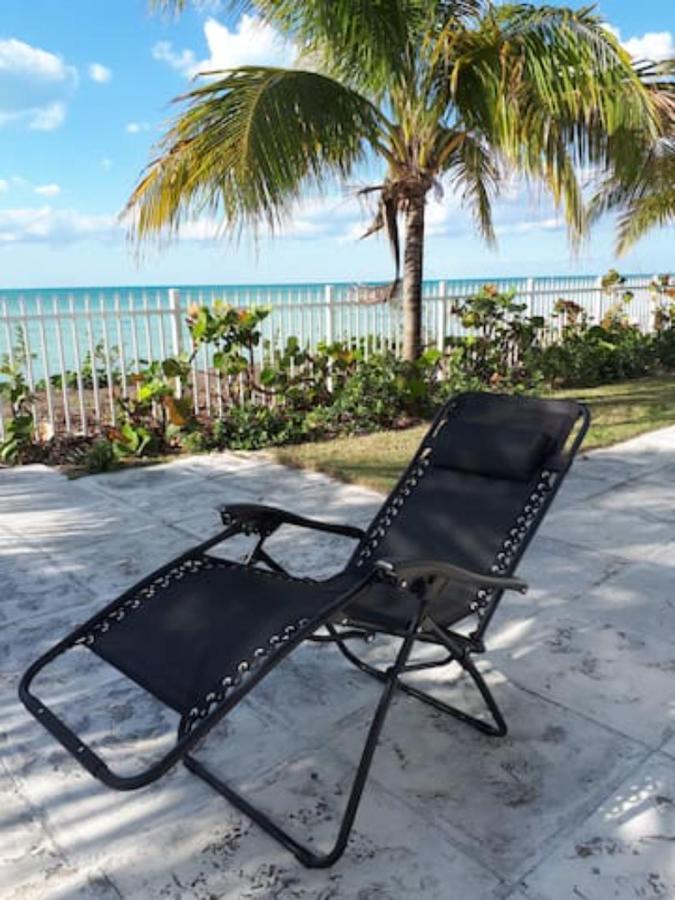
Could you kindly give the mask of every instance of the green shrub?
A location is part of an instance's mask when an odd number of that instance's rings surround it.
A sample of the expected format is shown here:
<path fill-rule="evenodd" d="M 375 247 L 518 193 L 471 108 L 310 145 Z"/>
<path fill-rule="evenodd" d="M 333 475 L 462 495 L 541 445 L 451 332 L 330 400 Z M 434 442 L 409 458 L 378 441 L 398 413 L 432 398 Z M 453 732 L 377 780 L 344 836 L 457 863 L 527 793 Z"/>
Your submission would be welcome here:
<path fill-rule="evenodd" d="M 9 464 L 14 464 L 28 461 L 32 454 L 34 439 L 34 423 L 31 408 L 34 398 L 29 390 L 20 365 L 17 363 L 13 364 L 5 358 L 0 366 L 0 375 L 4 380 L 0 381 L 0 394 L 10 407 L 10 417 L 5 423 L 5 437 L 0 443 L 0 461 Z"/>
<path fill-rule="evenodd" d="M 599 325 L 588 327 L 585 323 L 565 328 L 561 340 L 540 351 L 536 363 L 545 382 L 553 386 L 568 387 L 580 386 L 589 387 L 600 384 L 647 375 L 657 367 L 658 359 L 653 336 L 642 334 L 637 327 L 624 323 L 611 323 L 606 326 Z"/>
<path fill-rule="evenodd" d="M 93 474 L 110 471 L 116 467 L 117 463 L 117 459 L 113 444 L 105 438 L 101 438 L 93 443 L 83 454 L 80 465 L 83 470 L 89 474 Z"/>
<path fill-rule="evenodd" d="M 515 302 L 515 290 L 501 292 L 493 285 L 483 285 L 477 294 L 456 302 L 452 310 L 459 318 L 463 326 L 471 331 L 468 335 L 448 340 L 454 354 L 453 365 L 457 376 L 475 380 L 479 385 L 498 385 L 503 389 L 535 386 L 538 376 L 534 363 L 541 345 L 541 337 L 545 324 L 543 317 L 524 315 L 527 305 Z"/>
<path fill-rule="evenodd" d="M 231 407 L 222 419 L 214 424 L 212 432 L 212 444 L 219 449 L 246 450 L 253 450 L 276 445 L 297 442 L 303 439 L 305 433 L 302 426 L 303 418 L 301 414 L 271 408 L 251 403 Z"/>

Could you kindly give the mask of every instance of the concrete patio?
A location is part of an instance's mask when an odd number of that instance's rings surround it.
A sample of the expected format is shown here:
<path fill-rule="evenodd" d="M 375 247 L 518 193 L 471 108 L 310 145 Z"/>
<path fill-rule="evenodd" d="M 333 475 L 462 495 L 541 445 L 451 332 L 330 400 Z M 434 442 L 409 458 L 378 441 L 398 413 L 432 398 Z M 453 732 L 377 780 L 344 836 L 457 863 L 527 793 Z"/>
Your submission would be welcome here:
<path fill-rule="evenodd" d="M 137 579 L 217 529 L 216 506 L 228 501 L 264 501 L 310 515 L 365 525 L 381 501 L 380 495 L 313 474 L 287 470 L 263 456 L 223 454 L 180 459 L 167 465 L 71 481 L 41 466 L 0 471 L 0 891 L 2 900 L 40 898 L 296 898 L 378 900 L 406 898 L 547 900 L 675 898 L 675 431 L 673 427 L 580 459 L 519 572 L 532 586 L 528 596 L 507 595 L 497 617 L 482 666 L 511 727 L 507 739 L 490 739 L 401 695 L 394 703 L 348 850 L 340 863 L 328 871 L 308 871 L 180 765 L 150 788 L 123 795 L 96 783 L 24 710 L 15 696 L 20 673 L 45 647 Z M 329 647 L 308 645 L 293 653 L 205 743 L 200 754 L 268 810 L 320 846 L 334 831 L 378 687 Z M 83 649 L 56 666 L 35 690 L 125 771 L 163 751 L 177 721 Z M 294 572 L 319 576 L 338 568 L 351 543 L 290 530 L 273 539 Z M 443 683 L 438 672 L 423 678 L 471 709 L 476 699 L 463 684 Z M 387 648 L 376 642 L 368 652 L 383 655 Z"/>

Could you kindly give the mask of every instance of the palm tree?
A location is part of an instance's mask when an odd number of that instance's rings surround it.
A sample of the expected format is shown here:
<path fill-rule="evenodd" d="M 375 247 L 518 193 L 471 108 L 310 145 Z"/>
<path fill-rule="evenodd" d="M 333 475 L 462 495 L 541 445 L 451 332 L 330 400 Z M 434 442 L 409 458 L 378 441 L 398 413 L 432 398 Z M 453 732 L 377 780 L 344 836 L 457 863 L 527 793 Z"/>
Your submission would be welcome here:
<path fill-rule="evenodd" d="M 353 178 L 380 162 L 384 177 L 362 191 L 377 198 L 377 213 L 367 235 L 384 229 L 394 250 L 397 286 L 399 275 L 399 217 L 405 224 L 403 260 L 404 357 L 415 360 L 421 349 L 421 296 L 426 202 L 430 191 L 450 190 L 459 194 L 485 240 L 495 242 L 492 206 L 507 175 L 514 171 L 546 186 L 564 213 L 573 241 L 583 234 L 588 220 L 575 169 L 582 165 L 610 166 L 623 136 L 655 127 L 648 93 L 616 40 L 589 11 L 525 5 L 496 6 L 489 0 L 259 0 L 256 4 L 238 1 L 237 9 L 254 9 L 298 46 L 300 68 L 249 66 L 210 75 L 212 79 L 179 98 L 186 106 L 160 142 L 159 153 L 134 190 L 127 206 L 137 238 L 176 233 L 183 220 L 206 211 L 220 215 L 227 231 L 282 225 L 293 203 L 310 191 Z M 181 8 L 185 0 L 154 0 L 159 6 Z"/>
<path fill-rule="evenodd" d="M 618 255 L 624 254 L 641 238 L 653 228 L 675 223 L 675 59 L 656 64 L 648 62 L 636 64 L 636 72 L 651 93 L 660 121 L 659 133 L 655 139 L 642 141 L 639 165 L 631 165 L 625 172 L 620 166 L 603 179 L 591 204 L 591 217 L 595 219 L 608 211 L 619 210 L 616 249 Z"/>

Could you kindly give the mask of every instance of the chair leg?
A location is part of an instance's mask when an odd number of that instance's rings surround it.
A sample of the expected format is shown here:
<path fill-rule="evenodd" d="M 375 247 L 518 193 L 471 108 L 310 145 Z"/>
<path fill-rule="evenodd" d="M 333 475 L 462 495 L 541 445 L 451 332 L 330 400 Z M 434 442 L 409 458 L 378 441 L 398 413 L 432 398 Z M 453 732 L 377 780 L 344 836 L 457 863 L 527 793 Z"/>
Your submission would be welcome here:
<path fill-rule="evenodd" d="M 467 653 L 463 658 L 453 655 L 451 661 L 457 662 L 473 681 L 480 693 L 492 717 L 494 724 L 471 715 L 464 711 L 444 702 L 417 688 L 398 679 L 396 685 L 398 689 L 444 713 L 450 715 L 489 736 L 501 737 L 507 735 L 507 725 L 499 708 L 483 677 Z M 339 649 L 347 659 L 362 671 L 380 680 L 384 680 L 386 676 L 385 672 L 365 662 L 352 652 L 340 638 L 339 633 L 333 626 L 329 626 Z M 445 659 L 440 664 L 450 664 Z"/>
<path fill-rule="evenodd" d="M 324 854 L 319 854 L 299 842 L 264 813 L 210 771 L 192 755 L 187 754 L 184 758 L 184 763 L 189 770 L 202 779 L 255 822 L 282 845 L 292 852 L 301 863 L 309 868 L 325 868 L 334 864 L 344 853 L 361 799 L 380 734 L 398 682 L 398 677 L 410 654 L 418 624 L 417 620 L 404 639 L 393 666 L 377 675 L 385 684 L 371 723 L 336 840 L 331 850 Z"/>

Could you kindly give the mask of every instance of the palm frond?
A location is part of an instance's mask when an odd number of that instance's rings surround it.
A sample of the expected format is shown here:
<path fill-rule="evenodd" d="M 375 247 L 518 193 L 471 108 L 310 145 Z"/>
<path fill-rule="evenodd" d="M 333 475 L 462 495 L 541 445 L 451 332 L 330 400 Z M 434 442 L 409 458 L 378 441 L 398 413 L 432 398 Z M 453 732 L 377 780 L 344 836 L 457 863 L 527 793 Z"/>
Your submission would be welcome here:
<path fill-rule="evenodd" d="M 501 174 L 498 161 L 487 145 L 469 134 L 465 134 L 462 141 L 456 144 L 454 152 L 448 156 L 445 171 L 454 186 L 459 190 L 463 205 L 471 211 L 478 229 L 488 244 L 495 245 L 496 239 L 492 218 L 492 205 L 499 193 Z"/>
<path fill-rule="evenodd" d="M 154 234 L 174 234 L 184 220 L 205 211 L 222 215 L 225 227 L 234 230 L 250 225 L 254 230 L 263 222 L 274 230 L 306 188 L 320 189 L 334 177 L 345 177 L 363 158 L 368 141 L 376 139 L 386 120 L 365 98 L 328 77 L 312 72 L 264 67 L 245 67 L 228 73 L 180 98 L 187 106 L 162 141 L 158 158 L 152 162 L 131 197 L 126 210 L 132 217 L 132 229 L 139 238 Z"/>
<path fill-rule="evenodd" d="M 616 249 L 617 255 L 623 255 L 641 238 L 648 232 L 654 228 L 675 224 L 675 190 L 671 183 L 669 191 L 657 192 L 637 198 L 628 204 L 623 213 L 619 215 L 618 223 Z"/>
<path fill-rule="evenodd" d="M 614 165 L 600 181 L 589 205 L 589 215 L 593 222 L 610 211 L 618 211 L 616 250 L 618 255 L 622 255 L 652 228 L 675 223 L 675 58 L 655 63 L 642 61 L 635 64 L 635 72 L 648 91 L 653 101 L 660 130 L 655 138 L 648 134 L 635 136 L 630 146 L 640 154 L 640 163 L 636 168 L 623 162 Z"/>
<path fill-rule="evenodd" d="M 230 5 L 242 10 L 253 6 L 257 14 L 295 42 L 302 53 L 317 63 L 322 70 L 361 90 L 366 88 L 372 96 L 381 96 L 393 81 L 410 80 L 416 45 L 420 37 L 420 29 L 427 25 L 429 0 L 302 0 L 258 0 L 253 4 L 234 0 Z"/>
<path fill-rule="evenodd" d="M 610 211 L 619 210 L 616 250 L 618 255 L 622 255 L 652 228 L 675 223 L 675 137 L 656 142 L 645 155 L 642 167 L 630 178 L 623 177 L 621 173 L 611 173 L 600 184 L 589 205 L 589 214 L 594 221 Z"/>
<path fill-rule="evenodd" d="M 513 4 L 490 8 L 477 27 L 463 30 L 451 29 L 442 34 L 433 53 L 448 82 L 456 126 L 483 138 L 495 153 L 528 178 L 547 184 L 557 205 L 563 206 L 573 242 L 578 240 L 588 225 L 576 170 L 581 167 L 596 166 L 606 171 L 619 164 L 625 172 L 636 169 L 640 155 L 635 135 L 656 134 L 659 120 L 648 91 L 635 73 L 630 58 L 589 7 L 576 10 L 556 7 Z"/>
<path fill-rule="evenodd" d="M 395 182 L 388 181 L 381 185 L 371 186 L 362 189 L 358 192 L 361 197 L 374 192 L 378 192 L 377 209 L 375 215 L 366 230 L 361 236 L 362 240 L 382 231 L 385 232 L 392 254 L 395 266 L 394 278 L 388 289 L 388 299 L 392 299 L 396 293 L 399 286 L 401 257 L 400 252 L 400 237 L 398 223 L 398 215 L 403 199 L 399 191 L 399 185 Z"/>

